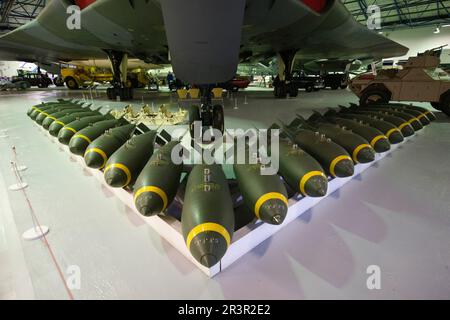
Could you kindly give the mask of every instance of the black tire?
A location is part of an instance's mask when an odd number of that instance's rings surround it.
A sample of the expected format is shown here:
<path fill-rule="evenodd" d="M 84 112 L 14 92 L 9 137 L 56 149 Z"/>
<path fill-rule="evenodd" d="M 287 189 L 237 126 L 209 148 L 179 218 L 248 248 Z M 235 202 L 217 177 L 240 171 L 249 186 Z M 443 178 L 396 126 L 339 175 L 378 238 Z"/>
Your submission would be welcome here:
<path fill-rule="evenodd" d="M 337 90 L 339 87 L 339 85 L 337 84 L 332 84 L 331 87 L 332 90 Z"/>
<path fill-rule="evenodd" d="M 234 87 L 231 88 L 231 91 L 234 92 L 238 92 L 239 91 L 239 87 L 234 86 Z"/>
<path fill-rule="evenodd" d="M 439 110 L 446 114 L 449 118 L 450 116 L 450 91 L 447 91 L 446 93 L 442 95 L 440 101 L 439 105 L 440 109 Z"/>
<path fill-rule="evenodd" d="M 388 103 L 390 100 L 390 96 L 389 91 L 378 88 L 366 88 L 368 89 L 364 90 L 360 98 L 360 105 L 362 106 L 366 106 L 370 104 L 377 103 Z"/>
<path fill-rule="evenodd" d="M 340 88 L 344 90 L 345 89 L 347 89 L 348 85 L 341 85 Z"/>
<path fill-rule="evenodd" d="M 117 98 L 117 96 L 119 96 L 121 101 L 133 100 L 133 88 L 129 88 L 123 87 L 125 88 L 107 88 L 106 92 L 107 94 L 108 99 L 112 100 L 116 100 Z"/>
<path fill-rule="evenodd" d="M 192 138 L 194 138 L 194 122 L 202 120 L 201 119 L 200 114 L 199 107 L 194 105 L 193 107 L 192 105 L 189 111 L 189 129 L 191 137 Z"/>
<path fill-rule="evenodd" d="M 314 88 L 314 92 L 317 92 L 321 90 L 318 88 Z"/>
<path fill-rule="evenodd" d="M 311 84 L 307 84 L 305 88 L 306 92 L 310 93 L 313 92 L 314 88 L 315 87 Z"/>
<path fill-rule="evenodd" d="M 274 88 L 273 94 L 274 92 L 274 97 L 278 98 L 279 94 L 278 89 L 279 88 L 277 84 L 276 86 L 272 87 Z"/>
<path fill-rule="evenodd" d="M 222 134 L 224 131 L 224 111 L 222 105 L 214 105 L 213 108 L 213 114 L 212 125 L 214 129 L 218 129 Z"/>
<path fill-rule="evenodd" d="M 72 89 L 70 90 L 75 90 L 79 89 L 79 86 L 75 79 L 72 77 L 67 77 L 65 80 L 65 81 L 67 88 Z"/>
<path fill-rule="evenodd" d="M 291 85 L 289 89 L 289 96 L 294 98 L 295 97 L 299 96 L 298 95 L 298 89 L 295 85 Z"/>
<path fill-rule="evenodd" d="M 276 98 L 278 98 L 283 99 L 287 97 L 287 91 L 286 84 L 284 83 L 279 83 L 278 85 L 274 87 L 274 94 Z"/>

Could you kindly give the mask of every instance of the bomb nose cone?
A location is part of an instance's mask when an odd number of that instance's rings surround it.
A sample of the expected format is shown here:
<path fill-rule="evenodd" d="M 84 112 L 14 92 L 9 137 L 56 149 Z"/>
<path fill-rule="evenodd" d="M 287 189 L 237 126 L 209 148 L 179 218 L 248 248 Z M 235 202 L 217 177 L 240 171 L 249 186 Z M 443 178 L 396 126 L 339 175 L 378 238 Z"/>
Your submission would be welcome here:
<path fill-rule="evenodd" d="M 101 169 L 105 164 L 105 159 L 99 154 L 94 152 L 90 152 L 86 154 L 85 155 L 84 157 L 86 165 L 90 168 L 97 169 Z"/>
<path fill-rule="evenodd" d="M 122 170 L 118 168 L 113 167 L 109 167 L 105 172 L 104 175 L 106 183 L 112 187 L 119 188 L 125 187 L 127 184 L 127 177 L 126 173 Z"/>
<path fill-rule="evenodd" d="M 219 262 L 225 254 L 228 246 L 227 242 L 223 235 L 217 232 L 213 231 L 206 231 L 198 234 L 193 237 L 191 241 L 187 243 L 189 249 L 194 258 L 200 263 L 208 268 L 213 266 Z"/>
<path fill-rule="evenodd" d="M 269 199 L 262 204 L 259 210 L 259 217 L 263 222 L 275 225 L 280 225 L 284 220 L 287 214 L 288 208 L 285 202 L 280 199 Z"/>
<path fill-rule="evenodd" d="M 423 129 L 423 126 L 419 120 L 415 120 L 411 122 L 411 126 L 413 127 L 415 131 L 419 131 L 419 130 Z"/>
<path fill-rule="evenodd" d="M 47 115 L 40 114 L 36 119 L 36 123 L 39 123 L 37 124 L 42 125 L 44 120 L 46 119 Z"/>
<path fill-rule="evenodd" d="M 385 138 L 378 140 L 373 146 L 376 152 L 379 153 L 383 153 L 389 151 L 391 147 L 389 141 Z"/>
<path fill-rule="evenodd" d="M 63 126 L 61 124 L 54 122 L 50 125 L 49 129 L 49 132 L 52 136 L 57 137 L 59 133 Z"/>
<path fill-rule="evenodd" d="M 318 176 L 314 176 L 307 180 L 304 187 L 305 195 L 311 197 L 322 197 L 326 195 L 327 194 L 328 186 L 328 181 L 326 177 L 325 176 L 317 175 Z"/>
<path fill-rule="evenodd" d="M 395 132 L 394 132 L 390 135 L 389 136 L 389 140 L 391 144 L 396 144 L 400 143 L 404 141 L 404 137 L 402 133 L 397 131 Z"/>
<path fill-rule="evenodd" d="M 74 136 L 70 141 L 69 144 L 69 148 L 71 152 L 73 154 L 82 156 L 86 150 L 89 144 L 86 140 Z"/>
<path fill-rule="evenodd" d="M 336 165 L 334 171 L 336 177 L 343 178 L 352 176 L 354 173 L 354 164 L 352 160 L 350 159 L 346 159 L 339 161 Z"/>
<path fill-rule="evenodd" d="M 66 145 L 68 145 L 71 139 L 74 134 L 75 133 L 71 131 L 66 129 L 61 129 L 58 135 L 58 141 L 63 144 Z"/>
<path fill-rule="evenodd" d="M 218 260 L 214 255 L 210 254 L 206 254 L 201 257 L 200 262 L 202 265 L 209 268 L 213 266 L 218 263 Z"/>
<path fill-rule="evenodd" d="M 426 126 L 430 124 L 431 122 L 429 118 L 425 115 L 421 116 L 419 116 L 421 117 L 417 119 L 419 119 L 421 124 L 423 125 L 421 126 Z"/>
<path fill-rule="evenodd" d="M 437 119 L 435 114 L 433 112 L 429 111 L 425 113 L 426 117 L 431 121 L 429 122 L 434 121 Z"/>
<path fill-rule="evenodd" d="M 402 133 L 404 137 L 408 137 L 414 135 L 415 133 L 415 131 L 413 127 L 411 126 L 413 125 L 408 124 L 404 126 L 403 126 L 401 130 L 401 134 Z"/>
<path fill-rule="evenodd" d="M 360 163 L 369 163 L 375 160 L 375 151 L 372 147 L 368 146 L 363 148 L 357 152 L 356 157 L 357 162 Z"/>
<path fill-rule="evenodd" d="M 145 216 L 152 216 L 161 213 L 164 207 L 164 205 L 163 201 L 160 196 L 152 192 L 147 192 L 142 194 L 137 197 L 135 203 L 136 207 L 141 214 Z"/>
<path fill-rule="evenodd" d="M 43 121 L 42 125 L 44 129 L 48 130 L 51 124 L 53 123 L 53 119 L 49 118 L 47 118 Z"/>

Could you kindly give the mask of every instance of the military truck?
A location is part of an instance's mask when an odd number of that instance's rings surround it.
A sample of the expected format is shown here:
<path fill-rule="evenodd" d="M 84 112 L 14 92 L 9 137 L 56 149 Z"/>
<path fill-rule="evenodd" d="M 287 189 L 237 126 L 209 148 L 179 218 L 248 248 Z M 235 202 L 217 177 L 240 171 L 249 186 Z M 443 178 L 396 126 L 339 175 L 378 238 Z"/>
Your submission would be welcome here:
<path fill-rule="evenodd" d="M 439 47 L 420 54 L 416 57 L 410 57 L 400 70 L 396 69 L 383 70 L 379 71 L 377 75 L 370 73 L 363 74 L 354 78 L 350 83 L 350 88 L 360 99 L 360 105 L 364 106 L 373 103 L 386 103 L 390 101 L 403 101 L 430 102 L 433 107 L 444 112 L 446 115 L 450 116 L 450 77 L 448 73 L 438 67 L 440 64 L 440 57 L 443 47 Z"/>
<path fill-rule="evenodd" d="M 47 74 L 29 72 L 22 70 L 17 70 L 18 72 L 18 76 L 13 76 L 11 82 L 14 83 L 21 83 L 26 82 L 28 88 L 32 86 L 36 86 L 40 88 L 46 88 L 50 85 L 52 84 L 52 80 L 49 78 Z"/>
<path fill-rule="evenodd" d="M 305 89 L 306 92 L 318 91 L 325 88 L 324 80 L 321 76 L 315 75 L 309 75 L 302 70 L 298 71 L 300 72 L 294 72 L 292 76 L 291 83 L 292 85 L 297 87 L 299 89 Z"/>

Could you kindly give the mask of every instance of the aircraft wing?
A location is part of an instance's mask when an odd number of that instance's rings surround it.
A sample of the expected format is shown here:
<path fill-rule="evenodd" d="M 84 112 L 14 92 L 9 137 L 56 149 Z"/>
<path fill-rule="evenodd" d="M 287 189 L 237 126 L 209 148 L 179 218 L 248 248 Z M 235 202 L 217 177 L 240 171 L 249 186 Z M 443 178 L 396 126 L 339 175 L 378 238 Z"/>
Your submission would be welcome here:
<path fill-rule="evenodd" d="M 314 3 L 322 3 L 323 7 L 320 12 L 316 12 L 300 2 L 313 3 L 315 1 L 299 0 L 271 1 L 266 0 L 247 0 L 247 13 L 244 20 L 243 47 L 241 51 L 252 53 L 248 56 L 259 56 L 264 57 L 269 52 L 273 53 L 293 49 L 298 50 L 296 57 L 306 61 L 327 59 L 354 60 L 379 59 L 405 55 L 409 49 L 371 30 L 357 22 L 351 14 L 340 1 L 333 1 L 318 0 Z"/>
<path fill-rule="evenodd" d="M 147 62 L 151 59 L 155 62 L 168 62 L 167 54 L 168 50 L 163 25 L 161 9 L 157 1 L 140 0 L 136 1 L 97 0 L 81 10 L 80 20 L 81 24 L 81 29 L 69 29 L 66 24 L 70 14 L 67 13 L 67 8 L 76 2 L 69 0 L 52 0 L 35 20 L 7 34 L 0 37 L 0 60 L 13 60 L 38 62 L 83 60 L 94 59 L 105 59 L 107 56 L 103 50 L 116 50 L 126 52 L 137 58 L 145 58 Z"/>
<path fill-rule="evenodd" d="M 169 50 L 174 71 L 182 80 L 193 83 L 213 83 L 226 81 L 234 75 L 238 61 L 261 61 L 273 57 L 279 52 L 293 50 L 298 52 L 297 57 L 308 61 L 323 59 L 377 59 L 405 55 L 408 49 L 360 25 L 351 15 L 340 1 L 336 0 L 183 0 L 53 0 L 46 6 L 37 19 L 7 34 L 0 37 L 0 60 L 14 60 L 40 62 L 106 59 L 105 49 L 129 53 L 130 57 L 157 64 L 169 63 Z M 69 16 L 66 9 L 75 3 L 89 2 L 80 12 L 81 29 L 69 30 L 66 23 Z"/>

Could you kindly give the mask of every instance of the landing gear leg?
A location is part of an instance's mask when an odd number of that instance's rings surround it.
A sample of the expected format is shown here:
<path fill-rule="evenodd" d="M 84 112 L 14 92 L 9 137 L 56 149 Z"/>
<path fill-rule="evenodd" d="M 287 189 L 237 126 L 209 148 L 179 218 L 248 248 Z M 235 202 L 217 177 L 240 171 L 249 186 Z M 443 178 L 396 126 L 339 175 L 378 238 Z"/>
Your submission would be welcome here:
<path fill-rule="evenodd" d="M 224 111 L 222 105 L 218 104 L 213 105 L 211 95 L 211 86 L 205 86 L 201 88 L 202 97 L 201 98 L 201 104 L 200 108 L 195 106 L 191 107 L 189 119 L 189 125 L 191 136 L 194 139 L 194 121 L 201 121 L 202 129 L 202 136 L 205 131 L 211 129 L 216 129 L 223 133 L 224 131 Z"/>
<path fill-rule="evenodd" d="M 292 76 L 292 70 L 297 50 L 291 50 L 278 53 L 278 75 L 273 84 L 274 88 L 274 96 L 278 98 L 286 98 L 289 93 L 289 97 L 296 97 L 298 94 L 298 88 L 291 82 Z"/>
<path fill-rule="evenodd" d="M 126 87 L 127 63 L 127 54 L 118 51 L 110 50 L 105 50 L 108 56 L 112 66 L 113 74 L 113 79 L 111 83 L 113 87 L 107 89 L 107 95 L 110 100 L 116 100 L 118 96 L 121 101 L 133 99 L 133 89 Z"/>

